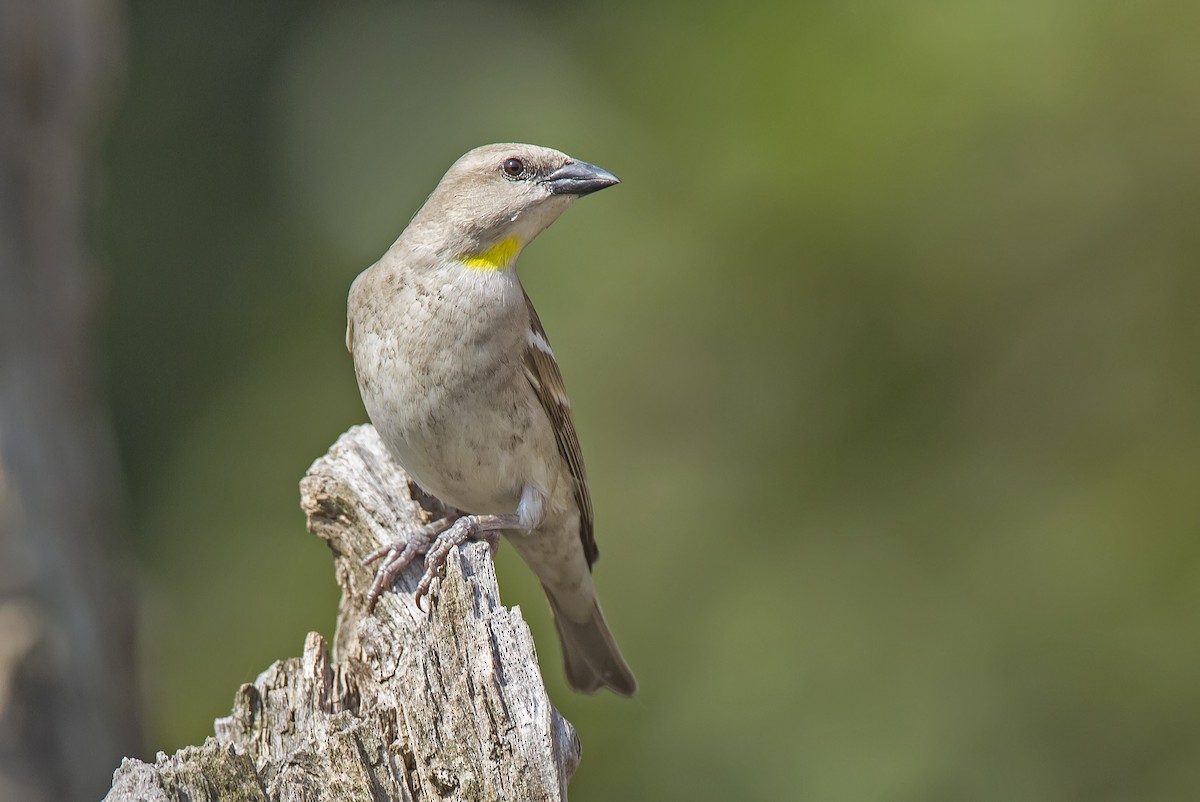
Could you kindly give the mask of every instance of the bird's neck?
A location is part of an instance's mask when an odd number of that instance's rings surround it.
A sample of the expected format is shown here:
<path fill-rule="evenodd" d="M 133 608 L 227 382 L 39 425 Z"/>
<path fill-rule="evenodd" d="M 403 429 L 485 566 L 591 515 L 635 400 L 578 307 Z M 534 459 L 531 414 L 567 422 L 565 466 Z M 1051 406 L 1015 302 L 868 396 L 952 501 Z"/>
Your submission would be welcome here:
<path fill-rule="evenodd" d="M 509 236 L 499 240 L 494 244 L 484 249 L 475 251 L 469 251 L 457 254 L 456 259 L 469 268 L 480 271 L 497 271 L 511 269 L 524 245 L 516 236 Z"/>

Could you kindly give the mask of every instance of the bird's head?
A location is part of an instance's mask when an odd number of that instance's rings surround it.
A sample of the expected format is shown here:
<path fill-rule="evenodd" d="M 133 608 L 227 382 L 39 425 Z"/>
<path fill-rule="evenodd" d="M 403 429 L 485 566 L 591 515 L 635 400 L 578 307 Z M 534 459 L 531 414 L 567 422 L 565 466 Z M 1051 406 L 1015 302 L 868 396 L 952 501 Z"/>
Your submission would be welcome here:
<path fill-rule="evenodd" d="M 532 145 L 508 143 L 482 146 L 466 153 L 451 166 L 408 228 L 425 244 L 452 250 L 456 258 L 471 267 L 486 270 L 509 268 L 521 249 L 551 224 L 575 198 L 620 183 L 616 176 L 601 168 L 572 158 L 556 150 Z"/>

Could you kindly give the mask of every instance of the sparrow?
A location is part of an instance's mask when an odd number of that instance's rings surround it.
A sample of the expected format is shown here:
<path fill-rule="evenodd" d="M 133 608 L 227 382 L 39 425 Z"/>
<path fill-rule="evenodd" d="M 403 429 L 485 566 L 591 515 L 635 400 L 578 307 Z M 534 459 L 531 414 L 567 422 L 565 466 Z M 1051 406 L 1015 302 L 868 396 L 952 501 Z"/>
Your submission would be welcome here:
<path fill-rule="evenodd" d="M 589 694 L 605 687 L 620 695 L 634 695 L 638 684 L 618 649 L 600 608 L 591 571 L 597 558 L 592 501 L 571 406 L 549 339 L 515 269 L 522 251 L 579 197 L 620 183 L 612 173 L 549 148 L 511 142 L 472 149 L 453 164 L 388 252 L 355 279 L 349 293 L 347 340 L 365 410 L 393 458 L 422 489 L 441 500 L 454 513 L 373 552 L 365 562 L 382 560 L 367 598 L 371 608 L 397 573 L 423 553 L 426 570 L 417 591 L 417 604 L 429 590 L 450 549 L 472 538 L 496 545 L 501 533 L 538 577 L 550 604 L 563 651 L 566 677 L 573 688 Z"/>

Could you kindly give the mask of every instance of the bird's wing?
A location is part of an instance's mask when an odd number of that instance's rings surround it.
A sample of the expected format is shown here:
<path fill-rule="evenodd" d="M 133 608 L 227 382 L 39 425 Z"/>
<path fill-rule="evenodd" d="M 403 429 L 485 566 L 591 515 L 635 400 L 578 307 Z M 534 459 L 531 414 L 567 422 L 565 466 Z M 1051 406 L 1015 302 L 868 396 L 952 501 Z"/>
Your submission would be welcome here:
<path fill-rule="evenodd" d="M 524 358 L 525 373 L 553 426 L 559 452 L 567 463 L 574 483 L 574 494 L 580 513 L 580 536 L 589 567 L 599 557 L 593 530 L 593 512 L 582 454 L 571 412 L 571 407 L 560 371 L 537 313 L 526 293 L 525 298 L 529 315 L 530 331 Z"/>

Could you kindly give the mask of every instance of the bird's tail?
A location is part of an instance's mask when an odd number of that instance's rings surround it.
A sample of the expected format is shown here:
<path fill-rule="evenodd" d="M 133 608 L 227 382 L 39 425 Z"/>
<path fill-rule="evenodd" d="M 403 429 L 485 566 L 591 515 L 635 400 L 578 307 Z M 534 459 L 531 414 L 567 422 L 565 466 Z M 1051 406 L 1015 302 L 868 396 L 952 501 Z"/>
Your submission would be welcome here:
<path fill-rule="evenodd" d="M 637 682 L 620 653 L 597 602 L 593 601 L 591 616 L 581 621 L 574 621 L 556 601 L 552 593 L 543 585 L 552 610 L 563 651 L 566 677 L 574 690 L 592 694 L 605 686 L 619 695 L 632 696 L 637 690 Z"/>

